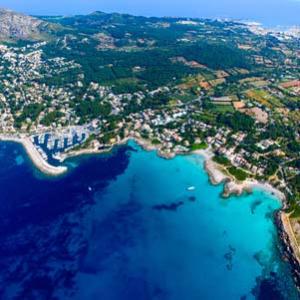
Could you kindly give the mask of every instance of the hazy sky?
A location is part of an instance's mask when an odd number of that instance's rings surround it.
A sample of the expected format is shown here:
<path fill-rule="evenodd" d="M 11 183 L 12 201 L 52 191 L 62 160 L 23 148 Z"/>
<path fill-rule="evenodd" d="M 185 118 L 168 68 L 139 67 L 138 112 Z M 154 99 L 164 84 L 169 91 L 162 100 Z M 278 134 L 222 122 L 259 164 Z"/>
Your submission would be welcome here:
<path fill-rule="evenodd" d="M 98 10 L 108 12 L 125 12 L 138 15 L 155 16 L 177 16 L 200 17 L 228 17 L 238 19 L 248 19 L 261 21 L 267 25 L 300 25 L 300 0 L 0 0 L 0 7 L 4 7 L 30 14 L 58 15 L 59 14 L 67 15 L 72 14 L 84 14 Z"/>

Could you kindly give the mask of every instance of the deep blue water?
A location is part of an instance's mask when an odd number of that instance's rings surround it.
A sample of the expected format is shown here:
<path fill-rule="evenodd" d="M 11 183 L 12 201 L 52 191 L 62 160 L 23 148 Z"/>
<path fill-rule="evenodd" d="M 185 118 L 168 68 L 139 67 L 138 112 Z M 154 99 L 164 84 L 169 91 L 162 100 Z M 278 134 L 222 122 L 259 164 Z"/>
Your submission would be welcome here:
<path fill-rule="evenodd" d="M 47 178 L 34 169 L 20 145 L 0 142 L 0 299 L 41 299 L 110 300 L 153 299 L 157 300 L 272 299 L 298 299 L 291 277 L 289 266 L 280 259 L 276 230 L 272 220 L 274 211 L 280 208 L 279 200 L 259 190 L 250 195 L 225 199 L 219 197 L 222 187 L 214 187 L 209 184 L 207 175 L 203 169 L 203 160 L 197 156 L 178 157 L 169 161 L 158 158 L 154 152 L 145 152 L 134 144 L 116 149 L 112 154 L 78 158 L 67 162 L 72 170 L 64 177 L 53 179 Z M 196 190 L 188 191 L 189 186 L 194 186 Z"/>

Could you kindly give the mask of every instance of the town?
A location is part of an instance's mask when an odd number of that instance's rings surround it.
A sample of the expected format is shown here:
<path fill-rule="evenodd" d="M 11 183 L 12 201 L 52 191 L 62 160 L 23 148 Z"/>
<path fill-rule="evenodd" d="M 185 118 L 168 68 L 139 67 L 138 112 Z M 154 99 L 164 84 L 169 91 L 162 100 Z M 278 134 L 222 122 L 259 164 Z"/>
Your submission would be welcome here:
<path fill-rule="evenodd" d="M 296 27 L 268 29 L 257 23 L 222 19 L 132 16 L 127 14 L 95 12 L 88 15 L 35 17 L 0 9 L 0 146 L 2 162 L 0 188 L 3 200 L 1 207 L 1 299 L 92 299 L 100 295 L 104 299 L 138 298 L 181 299 L 190 298 L 223 299 L 299 299 L 300 282 L 300 29 Z"/>
<path fill-rule="evenodd" d="M 0 45 L 0 109 L 1 115 L 0 130 L 2 135 L 18 136 L 27 135 L 45 161 L 56 163 L 76 154 L 106 151 L 133 138 L 148 149 L 156 149 L 160 155 L 166 158 L 208 148 L 215 155 L 214 160 L 227 175 L 240 182 L 250 178 L 270 183 L 285 194 L 289 200 L 289 206 L 294 216 L 300 215 L 299 196 L 299 159 L 300 147 L 299 124 L 300 82 L 299 75 L 300 67 L 299 32 L 296 28 L 283 32 L 263 29 L 259 24 L 216 20 L 179 19 L 173 18 L 142 19 L 126 16 L 116 26 L 113 14 L 99 25 L 97 34 L 89 34 L 84 26 L 89 26 L 89 18 L 98 18 L 97 14 L 76 19 L 71 17 L 55 19 L 59 34 L 49 39 L 18 43 L 11 41 Z M 143 33 L 138 30 L 139 26 L 144 29 Z M 78 45 L 84 45 L 79 51 Z"/>

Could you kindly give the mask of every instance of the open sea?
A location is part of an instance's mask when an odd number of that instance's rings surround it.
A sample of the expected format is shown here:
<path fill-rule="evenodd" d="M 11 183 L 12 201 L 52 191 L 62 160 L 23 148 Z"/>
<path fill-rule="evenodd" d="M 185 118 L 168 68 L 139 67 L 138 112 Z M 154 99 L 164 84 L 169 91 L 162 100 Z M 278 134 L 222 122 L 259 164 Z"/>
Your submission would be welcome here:
<path fill-rule="evenodd" d="M 43 299 L 104 300 L 198 300 L 299 299 L 293 283 L 289 265 L 281 260 L 278 247 L 279 243 L 273 220 L 274 212 L 282 206 L 275 197 L 257 189 L 253 194 L 223 200 L 220 196 L 223 186 L 212 186 L 203 167 L 203 158 L 196 156 L 183 156 L 170 160 L 161 159 L 153 152 L 146 152 L 133 143 L 117 148 L 111 154 L 81 157 L 67 161 L 71 172 L 60 178 L 47 178 L 34 168 L 20 145 L 1 142 L 0 150 L 0 299 L 38 300 Z"/>

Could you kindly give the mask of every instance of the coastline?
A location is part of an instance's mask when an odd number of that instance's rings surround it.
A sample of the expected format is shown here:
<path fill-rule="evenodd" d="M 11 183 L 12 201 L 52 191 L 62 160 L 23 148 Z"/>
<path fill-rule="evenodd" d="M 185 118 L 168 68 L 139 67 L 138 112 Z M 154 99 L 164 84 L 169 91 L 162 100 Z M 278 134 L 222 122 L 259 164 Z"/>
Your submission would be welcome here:
<path fill-rule="evenodd" d="M 225 199 L 232 195 L 236 195 L 238 196 L 244 193 L 251 193 L 253 189 L 261 189 L 275 196 L 282 202 L 283 206 L 287 205 L 286 204 L 286 198 L 284 194 L 270 184 L 266 182 L 260 182 L 256 180 L 252 179 L 247 179 L 243 182 L 239 182 L 235 179 L 230 176 L 225 174 L 220 165 L 219 165 L 212 160 L 214 155 L 209 148 L 205 150 L 199 150 L 192 152 L 201 156 L 205 159 L 204 166 L 207 173 L 208 173 L 211 184 L 215 185 L 224 184 L 224 187 L 222 195 Z"/>
<path fill-rule="evenodd" d="M 273 195 L 280 200 L 282 204 L 282 208 L 274 214 L 274 221 L 279 239 L 279 250 L 283 260 L 288 261 L 291 267 L 293 278 L 296 287 L 300 292 L 300 246 L 295 235 L 291 222 L 290 215 L 284 211 L 288 206 L 287 199 L 283 192 L 277 189 L 267 182 L 260 182 L 256 180 L 252 180 L 248 179 L 243 182 L 239 182 L 224 173 L 219 165 L 212 160 L 214 154 L 208 149 L 206 150 L 199 150 L 195 152 L 203 157 L 205 161 L 204 164 L 205 169 L 208 174 L 211 184 L 215 185 L 224 184 L 224 187 L 222 195 L 225 198 L 235 195 L 239 196 L 246 192 L 247 193 L 252 193 L 253 189 L 257 188 L 265 191 Z"/>
<path fill-rule="evenodd" d="M 214 154 L 210 148 L 203 150 L 197 150 L 186 154 L 195 154 L 204 157 L 204 168 L 208 175 L 211 185 L 224 185 L 222 197 L 227 198 L 233 195 L 239 196 L 245 193 L 252 193 L 253 189 L 257 188 L 265 191 L 273 195 L 281 201 L 282 205 L 282 209 L 275 214 L 275 224 L 278 230 L 278 233 L 281 244 L 281 251 L 283 258 L 288 260 L 291 266 L 296 287 L 300 290 L 300 249 L 298 244 L 288 215 L 283 210 L 288 206 L 285 195 L 280 191 L 267 182 L 260 182 L 256 180 L 250 179 L 240 182 L 235 179 L 224 172 L 222 166 L 213 161 Z M 27 154 L 35 166 L 43 173 L 50 176 L 58 176 L 68 172 L 67 166 L 52 166 L 44 159 L 35 147 L 30 138 L 24 135 L 14 136 L 0 135 L 0 141 L 9 141 L 22 144 Z M 85 155 L 106 153 L 112 150 L 114 146 L 126 145 L 130 140 L 134 141 L 146 151 L 157 151 L 157 155 L 165 159 L 170 159 L 182 153 L 163 153 L 160 149 L 149 142 L 138 137 L 131 136 L 124 139 L 112 146 L 105 149 L 90 148 L 73 151 L 68 152 L 62 155 L 60 161 L 62 162 L 71 157 Z"/>
<path fill-rule="evenodd" d="M 245 192 L 250 194 L 254 188 L 258 188 L 267 191 L 282 201 L 284 208 L 286 205 L 286 199 L 284 194 L 267 182 L 261 182 L 252 179 L 248 179 L 242 182 L 239 182 L 235 179 L 227 174 L 225 174 L 220 165 L 213 161 L 214 154 L 209 147 L 208 149 L 192 151 L 192 152 L 186 154 L 194 154 L 202 156 L 204 159 L 204 167 L 209 177 L 211 184 L 215 185 L 224 184 L 224 187 L 222 195 L 225 198 L 235 195 L 239 196 Z M 65 166 L 55 166 L 51 165 L 43 158 L 34 145 L 29 137 L 25 135 L 14 136 L 0 134 L 0 141 L 9 141 L 22 144 L 23 147 L 35 166 L 43 173 L 50 176 L 58 176 L 67 172 L 68 168 Z M 62 162 L 72 157 L 87 155 L 95 155 L 109 152 L 116 146 L 126 145 L 131 139 L 146 151 L 157 151 L 157 155 L 165 159 L 171 159 L 182 153 L 165 153 L 158 147 L 152 144 L 148 141 L 136 136 L 129 136 L 118 142 L 116 144 L 104 149 L 92 148 L 93 147 L 70 151 L 61 155 L 59 161 Z"/>
<path fill-rule="evenodd" d="M 62 154 L 60 158 L 60 162 L 63 162 L 68 159 L 74 157 L 84 155 L 88 155 L 108 153 L 109 152 L 116 146 L 126 145 L 130 140 L 134 141 L 146 151 L 153 151 L 158 150 L 158 155 L 161 157 L 166 158 L 170 158 L 172 157 L 167 157 L 161 154 L 157 148 L 148 142 L 140 138 L 134 137 L 127 137 L 122 140 L 116 143 L 116 144 L 104 149 L 93 148 L 89 148 L 77 150 L 70 150 L 69 152 Z M 175 156 L 174 154 L 173 157 Z"/>
<path fill-rule="evenodd" d="M 289 262 L 290 266 L 291 266 L 293 278 L 296 286 L 300 292 L 300 249 L 294 233 L 291 225 L 290 218 L 288 214 L 282 211 L 278 211 L 275 216 L 275 225 L 276 225 L 280 241 L 281 241 L 281 245 L 279 245 L 279 249 L 283 259 Z"/>
<path fill-rule="evenodd" d="M 283 207 L 286 207 L 286 199 L 284 194 L 267 182 L 261 182 L 252 179 L 248 179 L 242 182 L 238 182 L 237 180 L 225 173 L 221 166 L 215 162 L 213 160 L 214 155 L 210 148 L 193 151 L 187 154 L 194 154 L 202 156 L 204 159 L 204 167 L 209 177 L 210 182 L 214 185 L 224 184 L 224 187 L 222 195 L 225 198 L 235 195 L 239 196 L 245 192 L 250 194 L 254 188 L 258 188 L 267 191 L 282 201 Z M 0 141 L 9 141 L 18 143 L 22 145 L 33 163 L 39 170 L 47 175 L 54 176 L 58 176 L 67 172 L 68 168 L 65 166 L 55 166 L 51 165 L 43 158 L 34 145 L 29 137 L 25 135 L 19 135 L 17 136 L 0 134 Z M 113 147 L 127 144 L 131 139 L 146 151 L 157 151 L 157 155 L 165 159 L 171 159 L 182 153 L 164 153 L 157 147 L 146 140 L 142 139 L 139 137 L 130 136 L 105 149 L 89 148 L 70 151 L 61 155 L 60 162 L 63 162 L 69 158 L 83 155 L 100 154 L 110 152 L 113 148 Z"/>
<path fill-rule="evenodd" d="M 50 176 L 58 176 L 63 174 L 67 172 L 67 167 L 63 166 L 55 166 L 51 165 L 45 160 L 44 159 L 35 147 L 29 137 L 20 135 L 21 136 L 16 136 L 0 135 L 0 141 L 14 142 L 22 145 L 30 159 L 37 168 L 39 170 L 43 173 Z"/>

